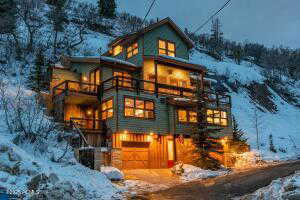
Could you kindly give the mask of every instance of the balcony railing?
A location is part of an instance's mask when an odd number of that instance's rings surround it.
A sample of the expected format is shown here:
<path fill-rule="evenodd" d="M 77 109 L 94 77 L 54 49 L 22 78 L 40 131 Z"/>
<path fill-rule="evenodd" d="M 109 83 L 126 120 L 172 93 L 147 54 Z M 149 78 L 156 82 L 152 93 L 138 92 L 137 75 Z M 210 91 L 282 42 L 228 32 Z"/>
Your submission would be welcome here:
<path fill-rule="evenodd" d="M 73 81 L 67 80 L 63 82 L 54 87 L 52 93 L 53 91 L 53 97 L 55 97 L 63 93 L 70 92 L 79 93 L 83 94 L 92 95 L 96 96 L 98 93 L 98 85 L 88 83 Z"/>
<path fill-rule="evenodd" d="M 125 90 L 129 90 L 137 93 L 144 92 L 151 93 L 155 95 L 161 95 L 171 97 L 175 97 L 188 98 L 193 99 L 196 94 L 196 90 L 191 88 L 186 88 L 169 85 L 165 84 L 157 83 L 151 81 L 143 80 L 132 78 L 115 76 L 105 81 L 103 81 L 100 87 L 100 95 L 112 89 L 120 90 L 119 89 Z M 231 100 L 230 96 L 226 95 L 219 94 L 209 91 L 204 91 L 204 98 L 208 103 L 209 106 L 214 107 L 231 107 Z"/>
<path fill-rule="evenodd" d="M 103 129 L 103 121 L 98 119 L 90 118 L 71 118 L 69 119 L 71 120 L 66 122 L 67 125 L 71 125 L 71 123 L 75 123 L 77 126 L 79 128 L 83 130 L 89 130 L 98 131 L 102 131 Z"/>

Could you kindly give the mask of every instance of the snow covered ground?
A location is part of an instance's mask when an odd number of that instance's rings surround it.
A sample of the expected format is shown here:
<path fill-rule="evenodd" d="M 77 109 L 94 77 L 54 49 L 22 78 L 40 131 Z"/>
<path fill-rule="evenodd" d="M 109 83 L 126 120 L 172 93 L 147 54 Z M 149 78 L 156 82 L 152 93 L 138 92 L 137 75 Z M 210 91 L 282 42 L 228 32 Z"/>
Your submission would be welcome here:
<path fill-rule="evenodd" d="M 299 171 L 295 173 L 295 174 L 288 177 L 277 179 L 271 182 L 269 186 L 262 188 L 253 193 L 242 197 L 236 198 L 234 199 L 237 200 L 276 200 L 284 200 L 282 199 L 296 200 L 300 199 L 300 171 Z"/>
<path fill-rule="evenodd" d="M 13 101 L 17 95 L 17 88 L 13 86 L 9 85 L 6 90 L 6 98 L 0 97 L 0 165 L 0 188 L 5 188 L 9 194 L 24 195 L 26 197 L 40 195 L 45 195 L 43 199 L 72 199 L 76 198 L 89 199 L 121 199 L 121 190 L 110 182 L 104 174 L 87 168 L 79 164 L 75 159 L 74 154 L 70 147 L 68 148 L 67 143 L 63 141 L 59 142 L 57 136 L 62 133 L 58 130 L 50 131 L 47 139 L 39 138 L 31 142 L 26 140 L 20 143 L 16 143 L 16 137 L 22 135 L 21 131 L 13 128 L 11 133 L 5 123 L 6 115 L 4 111 L 4 102 L 9 99 Z M 26 116 L 30 119 L 35 119 L 38 121 L 27 121 L 23 124 L 27 129 L 36 131 L 40 124 L 48 123 L 49 117 L 45 116 L 42 110 L 35 114 L 39 118 L 32 118 L 25 109 L 27 105 L 21 105 L 21 108 L 25 110 L 21 113 L 27 113 L 19 118 L 15 117 L 19 120 Z M 22 97 L 31 102 L 29 105 L 34 105 L 34 93 L 21 88 Z M 42 133 L 47 130 L 32 133 Z M 16 114 L 9 111 L 9 115 Z M 30 106 L 30 111 L 35 111 Z M 30 129 L 26 126 L 34 127 Z M 62 158 L 60 161 L 58 158 Z"/>
<path fill-rule="evenodd" d="M 273 95 L 273 100 L 279 111 L 275 113 L 271 113 L 267 111 L 263 112 L 255 108 L 255 106 L 245 89 L 240 88 L 237 94 L 228 87 L 230 91 L 230 95 L 232 98 L 232 112 L 241 127 L 245 132 L 252 150 L 259 152 L 264 160 L 285 160 L 297 158 L 300 154 L 300 109 L 295 106 L 290 104 L 285 101 L 275 92 L 270 87 L 269 89 Z M 240 65 L 235 64 L 233 60 L 226 58 L 221 62 L 219 62 L 205 54 L 195 51 L 191 57 L 192 62 L 204 65 L 206 67 L 211 71 L 216 72 L 216 74 L 229 76 L 230 81 L 233 82 L 236 80 L 245 85 L 255 81 L 262 84 L 265 78 L 262 74 L 262 69 L 258 66 L 248 62 L 244 62 Z M 254 111 L 257 110 L 259 121 L 259 134 L 260 148 L 258 151 L 256 139 L 257 139 L 254 123 Z M 287 87 L 296 94 L 300 96 L 300 80 L 293 85 L 287 84 Z M 274 143 L 277 153 L 274 153 L 269 150 L 269 136 L 271 133 L 273 136 Z"/>

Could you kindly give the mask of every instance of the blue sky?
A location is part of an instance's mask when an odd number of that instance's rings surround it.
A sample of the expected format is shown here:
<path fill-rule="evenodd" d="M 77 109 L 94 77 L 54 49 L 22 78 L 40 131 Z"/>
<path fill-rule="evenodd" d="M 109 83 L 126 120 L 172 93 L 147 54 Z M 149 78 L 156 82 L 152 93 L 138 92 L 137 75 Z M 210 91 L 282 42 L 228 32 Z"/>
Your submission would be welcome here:
<path fill-rule="evenodd" d="M 222 23 L 222 29 L 226 38 L 237 41 L 244 41 L 246 40 L 254 42 L 262 43 L 270 47 L 274 45 L 279 46 L 279 45 L 288 46 L 294 48 L 300 48 L 300 0 L 232 0 L 229 6 L 223 10 L 219 17 Z M 186 27 L 193 31 L 208 18 L 213 13 L 221 7 L 227 0 L 157 0 L 148 18 L 160 18 L 171 17 L 182 29 Z M 124 11 L 143 17 L 146 13 L 152 1 L 153 0 L 117 0 L 119 11 Z M 210 23 L 198 32 L 200 33 L 209 32 L 210 28 Z"/>

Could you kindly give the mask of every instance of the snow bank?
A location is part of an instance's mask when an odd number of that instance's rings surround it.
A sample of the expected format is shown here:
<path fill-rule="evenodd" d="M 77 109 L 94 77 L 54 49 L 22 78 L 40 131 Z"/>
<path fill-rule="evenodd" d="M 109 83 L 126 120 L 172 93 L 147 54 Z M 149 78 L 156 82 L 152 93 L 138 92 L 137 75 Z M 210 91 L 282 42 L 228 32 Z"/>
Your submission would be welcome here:
<path fill-rule="evenodd" d="M 124 183 L 126 190 L 130 191 L 134 191 L 132 190 L 139 192 L 139 191 L 146 192 L 153 192 L 161 190 L 168 189 L 169 187 L 165 185 L 161 184 L 152 184 L 144 181 L 136 180 L 125 180 Z"/>
<path fill-rule="evenodd" d="M 119 169 L 112 167 L 101 167 L 101 172 L 109 179 L 113 181 L 119 181 L 124 179 L 124 176 L 123 171 L 122 173 Z"/>
<path fill-rule="evenodd" d="M 272 181 L 270 185 L 266 187 L 262 188 L 251 194 L 241 197 L 235 198 L 235 200 L 268 200 L 272 199 L 281 200 L 287 199 L 294 200 L 300 199 L 300 170 L 293 175 L 288 177 L 276 179 L 277 180 Z"/>
<path fill-rule="evenodd" d="M 183 167 L 184 171 L 181 178 L 184 182 L 193 181 L 193 180 L 209 178 L 220 176 L 227 174 L 229 172 L 226 170 L 222 170 L 214 171 L 201 169 L 201 168 L 186 164 L 184 164 Z"/>

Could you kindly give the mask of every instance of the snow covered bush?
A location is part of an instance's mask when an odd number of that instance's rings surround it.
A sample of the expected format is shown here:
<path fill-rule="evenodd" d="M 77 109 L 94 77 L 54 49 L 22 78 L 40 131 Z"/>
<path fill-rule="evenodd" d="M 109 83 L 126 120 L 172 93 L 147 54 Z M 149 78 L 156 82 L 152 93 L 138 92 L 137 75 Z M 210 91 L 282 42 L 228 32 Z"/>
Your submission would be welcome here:
<path fill-rule="evenodd" d="M 119 181 L 124 179 L 124 176 L 123 171 L 122 173 L 119 169 L 112 167 L 101 167 L 101 172 L 109 179 L 113 181 Z"/>

